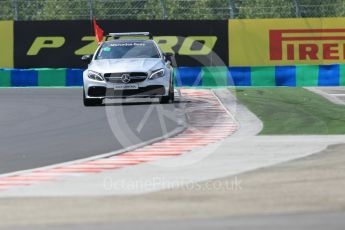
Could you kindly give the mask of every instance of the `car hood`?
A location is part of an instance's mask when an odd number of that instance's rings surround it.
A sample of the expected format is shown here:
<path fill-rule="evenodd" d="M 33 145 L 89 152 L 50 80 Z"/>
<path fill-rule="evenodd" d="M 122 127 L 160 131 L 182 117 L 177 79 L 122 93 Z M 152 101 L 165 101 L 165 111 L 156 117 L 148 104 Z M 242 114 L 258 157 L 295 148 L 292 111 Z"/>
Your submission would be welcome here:
<path fill-rule="evenodd" d="M 111 59 L 97 60 L 93 60 L 91 64 L 89 66 L 89 70 L 92 70 L 101 73 L 110 73 L 133 72 L 147 72 L 161 68 L 165 67 L 164 66 L 162 59 L 156 58 L 136 58 L 134 59 Z"/>

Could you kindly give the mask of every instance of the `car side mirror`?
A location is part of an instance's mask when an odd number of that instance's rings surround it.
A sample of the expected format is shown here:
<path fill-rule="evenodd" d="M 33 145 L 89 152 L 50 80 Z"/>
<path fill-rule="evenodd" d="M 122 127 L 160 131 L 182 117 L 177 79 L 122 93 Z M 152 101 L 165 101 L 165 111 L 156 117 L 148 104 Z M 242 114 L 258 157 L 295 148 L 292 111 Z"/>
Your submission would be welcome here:
<path fill-rule="evenodd" d="M 167 52 L 168 53 L 164 53 L 164 57 L 166 61 L 168 61 L 172 62 L 172 59 L 174 55 L 173 53 Z"/>
<path fill-rule="evenodd" d="M 83 61 L 87 63 L 90 63 L 93 57 L 93 55 L 83 55 L 81 59 Z"/>
<path fill-rule="evenodd" d="M 164 59 L 168 64 L 169 62 L 171 66 L 174 66 L 175 62 L 173 61 L 174 59 L 174 54 L 172 53 L 164 53 Z"/>

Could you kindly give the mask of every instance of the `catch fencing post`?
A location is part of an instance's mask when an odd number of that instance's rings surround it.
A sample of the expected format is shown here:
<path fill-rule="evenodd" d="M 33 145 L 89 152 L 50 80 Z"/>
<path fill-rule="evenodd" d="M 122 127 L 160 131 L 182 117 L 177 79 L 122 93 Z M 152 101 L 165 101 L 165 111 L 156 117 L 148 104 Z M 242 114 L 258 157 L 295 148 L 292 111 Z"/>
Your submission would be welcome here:
<path fill-rule="evenodd" d="M 235 12 L 236 10 L 235 0 L 229 0 L 229 9 L 230 17 L 231 19 L 235 19 L 236 17 L 237 12 Z"/>
<path fill-rule="evenodd" d="M 92 4 L 93 6 L 92 1 L 94 0 L 89 0 L 88 3 L 89 8 L 89 12 L 90 20 L 93 20 L 93 13 Z"/>
<path fill-rule="evenodd" d="M 301 17 L 301 13 L 300 8 L 299 0 L 294 0 L 295 12 L 297 18 Z"/>
<path fill-rule="evenodd" d="M 18 4 L 17 0 L 12 0 L 14 15 L 14 20 L 16 20 L 17 22 L 18 18 Z"/>
<path fill-rule="evenodd" d="M 160 0 L 160 5 L 162 9 L 163 17 L 163 19 L 167 19 L 167 14 L 164 2 L 163 0 Z"/>

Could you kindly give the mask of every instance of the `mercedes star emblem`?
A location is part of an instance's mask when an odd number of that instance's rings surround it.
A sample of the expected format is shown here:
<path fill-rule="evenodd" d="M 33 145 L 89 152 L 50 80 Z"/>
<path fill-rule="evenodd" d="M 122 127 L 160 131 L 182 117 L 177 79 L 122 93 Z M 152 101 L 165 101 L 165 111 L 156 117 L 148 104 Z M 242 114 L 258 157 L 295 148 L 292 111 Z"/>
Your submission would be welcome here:
<path fill-rule="evenodd" d="M 128 74 L 123 74 L 121 77 L 122 82 L 126 84 L 130 82 L 131 78 L 130 80 L 130 75 Z"/>

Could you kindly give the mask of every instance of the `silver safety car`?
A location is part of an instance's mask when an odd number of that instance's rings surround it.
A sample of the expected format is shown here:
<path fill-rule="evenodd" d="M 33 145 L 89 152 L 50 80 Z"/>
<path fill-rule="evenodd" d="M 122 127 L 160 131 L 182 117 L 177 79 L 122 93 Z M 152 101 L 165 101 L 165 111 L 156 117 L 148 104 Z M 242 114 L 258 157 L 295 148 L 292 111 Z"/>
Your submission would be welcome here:
<path fill-rule="evenodd" d="M 174 100 L 174 86 L 172 60 L 172 53 L 163 53 L 152 37 L 150 33 L 146 32 L 135 33 L 112 33 L 107 36 L 114 38 L 100 44 L 94 55 L 85 55 L 81 59 L 89 63 L 87 68 L 83 73 L 83 101 L 85 106 L 92 106 L 101 105 L 104 98 L 122 98 L 135 97 L 140 98 L 144 97 L 155 98 L 159 98 L 160 103 L 172 103 Z"/>

